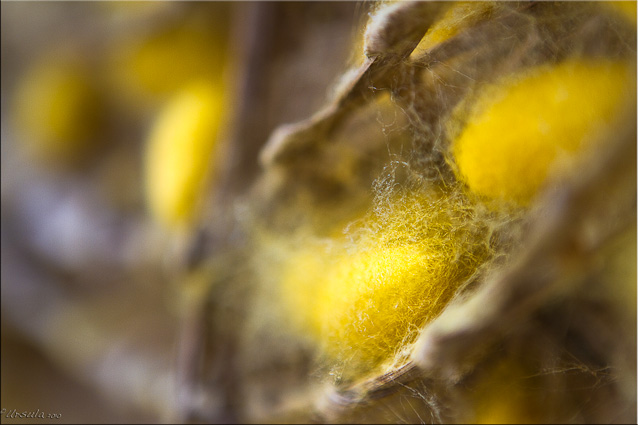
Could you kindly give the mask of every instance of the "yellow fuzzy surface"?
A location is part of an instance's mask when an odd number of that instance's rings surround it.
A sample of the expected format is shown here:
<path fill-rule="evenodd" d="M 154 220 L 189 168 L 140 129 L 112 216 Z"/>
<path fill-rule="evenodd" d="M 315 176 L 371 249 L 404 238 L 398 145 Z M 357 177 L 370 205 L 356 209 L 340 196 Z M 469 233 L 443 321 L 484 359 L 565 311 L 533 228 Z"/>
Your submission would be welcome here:
<path fill-rule="evenodd" d="M 404 200 L 395 204 L 385 217 L 369 217 L 349 234 L 350 238 L 326 239 L 310 242 L 305 238 L 305 246 L 292 248 L 282 267 L 280 289 L 284 307 L 295 326 L 313 340 L 333 363 L 340 366 L 337 374 L 346 378 L 371 370 L 386 361 L 393 361 L 407 344 L 412 343 L 421 327 L 439 314 L 458 289 L 488 256 L 489 249 L 482 238 L 479 228 L 471 225 L 470 213 L 459 198 L 436 195 Z"/>
<path fill-rule="evenodd" d="M 28 71 L 18 86 L 14 101 L 14 115 L 16 128 L 23 137 L 24 145 L 34 156 L 47 161 L 60 162 L 73 162 L 83 155 L 91 145 L 99 127 L 99 97 L 87 70 L 77 61 L 64 59 L 45 61 L 36 65 Z"/>
<path fill-rule="evenodd" d="M 157 118 L 151 130 L 147 143 L 145 155 L 145 172 L 146 194 L 148 206 L 154 217 L 167 228 L 176 229 L 186 228 L 196 211 L 196 201 L 201 195 L 218 137 L 218 131 L 223 110 L 223 99 L 220 90 L 206 81 L 200 81 L 187 86 L 168 102 Z"/>
<path fill-rule="evenodd" d="M 635 73 L 626 63 L 606 61 L 569 60 L 555 65 L 538 67 L 522 75 L 512 77 L 483 91 L 460 134 L 453 143 L 452 150 L 458 176 L 474 192 L 487 198 L 527 205 L 537 193 L 550 173 L 564 172 L 573 167 L 578 156 L 593 140 L 611 130 L 625 103 L 633 97 L 635 103 Z"/>

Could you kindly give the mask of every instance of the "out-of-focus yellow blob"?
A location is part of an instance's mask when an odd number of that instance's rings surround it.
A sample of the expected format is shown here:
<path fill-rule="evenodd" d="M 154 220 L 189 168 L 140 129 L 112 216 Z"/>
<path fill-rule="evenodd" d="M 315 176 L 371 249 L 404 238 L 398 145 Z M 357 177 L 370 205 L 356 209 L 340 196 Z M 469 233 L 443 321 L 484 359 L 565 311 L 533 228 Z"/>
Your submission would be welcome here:
<path fill-rule="evenodd" d="M 610 8 L 621 15 L 630 22 L 636 25 L 638 19 L 637 14 L 637 2 L 634 0 L 628 0 L 624 1 L 604 1 L 600 3 L 605 6 Z"/>
<path fill-rule="evenodd" d="M 190 81 L 197 79 L 219 80 L 226 60 L 225 53 L 226 34 L 223 29 L 215 30 L 217 24 L 211 17 L 211 22 L 201 22 L 192 18 L 179 25 L 174 25 L 138 39 L 125 39 L 113 48 L 108 65 L 110 81 L 128 104 L 143 108 L 161 103 Z"/>
<path fill-rule="evenodd" d="M 456 2 L 447 10 L 443 16 L 430 27 L 416 48 L 411 54 L 412 58 L 421 56 L 435 46 L 455 36 L 463 29 L 474 24 L 488 15 L 495 5 L 495 2 L 485 1 L 463 1 Z"/>
<path fill-rule="evenodd" d="M 554 66 L 540 66 L 523 75 L 512 77 L 483 91 L 470 114 L 464 127 L 452 145 L 452 152 L 457 169 L 457 175 L 473 191 L 490 199 L 527 205 L 542 186 L 550 173 L 567 172 L 577 163 L 578 154 L 594 140 L 611 131 L 628 101 L 633 98 L 635 103 L 636 82 L 634 70 L 624 62 L 569 60 Z"/>
<path fill-rule="evenodd" d="M 540 400 L 545 395 L 537 381 L 533 378 L 527 378 L 535 374 L 533 370 L 528 370 L 523 359 L 519 360 L 508 358 L 500 363 L 478 382 L 472 392 L 474 416 L 468 419 L 468 423 L 491 424 L 543 423 L 548 417 L 548 413 L 542 409 L 543 405 Z"/>
<path fill-rule="evenodd" d="M 223 109 L 223 97 L 220 89 L 205 80 L 187 86 L 170 100 L 160 113 L 153 126 L 147 142 L 145 161 L 146 194 L 149 209 L 159 222 L 171 229 L 186 228 L 191 221 L 196 211 L 197 201 L 201 194 L 207 178 L 211 160 L 214 156 Z"/>
<path fill-rule="evenodd" d="M 90 148 L 94 147 L 100 127 L 100 97 L 89 72 L 80 62 L 72 59 L 61 59 L 57 60 L 46 60 L 30 69 L 19 84 L 15 95 L 14 114 L 16 128 L 22 136 L 21 141 L 30 154 L 49 163 L 66 164 L 73 163 L 83 158 Z"/>
<path fill-rule="evenodd" d="M 282 298 L 289 317 L 303 332 L 317 343 L 325 354 L 342 367 L 338 373 L 347 378 L 369 371 L 388 360 L 392 361 L 408 343 L 413 342 L 422 326 L 440 313 L 462 283 L 475 272 L 478 265 L 488 257 L 488 250 L 477 234 L 477 227 L 468 226 L 470 219 L 459 203 L 442 197 L 438 199 L 415 199 L 397 204 L 392 214 L 383 223 L 367 224 L 359 231 L 360 235 L 353 243 L 338 239 L 307 242 L 305 248 L 296 250 L 287 257 L 280 280 Z"/>

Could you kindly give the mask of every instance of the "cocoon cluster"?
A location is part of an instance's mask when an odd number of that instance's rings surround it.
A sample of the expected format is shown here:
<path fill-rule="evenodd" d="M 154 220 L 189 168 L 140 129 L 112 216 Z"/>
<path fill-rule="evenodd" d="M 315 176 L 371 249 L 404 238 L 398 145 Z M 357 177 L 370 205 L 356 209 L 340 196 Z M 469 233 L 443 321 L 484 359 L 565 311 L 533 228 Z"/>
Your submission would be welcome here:
<path fill-rule="evenodd" d="M 555 65 L 539 66 L 521 75 L 512 76 L 482 91 L 462 130 L 451 146 L 458 177 L 474 192 L 489 199 L 509 202 L 524 206 L 530 203 L 550 174 L 567 172 L 574 167 L 580 154 L 612 129 L 629 101 L 635 98 L 635 75 L 632 68 L 625 63 L 616 61 L 571 59 Z"/>

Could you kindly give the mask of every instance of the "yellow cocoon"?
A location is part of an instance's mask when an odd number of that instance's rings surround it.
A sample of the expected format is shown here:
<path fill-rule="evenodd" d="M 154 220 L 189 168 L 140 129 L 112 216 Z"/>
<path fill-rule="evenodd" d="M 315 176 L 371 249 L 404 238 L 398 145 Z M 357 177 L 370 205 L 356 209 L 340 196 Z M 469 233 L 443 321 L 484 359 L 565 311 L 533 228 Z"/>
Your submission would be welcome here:
<path fill-rule="evenodd" d="M 87 69 L 80 63 L 74 60 L 63 59 L 44 61 L 31 68 L 18 84 L 14 100 L 14 117 L 17 131 L 23 136 L 24 145 L 31 154 L 39 159 L 56 163 L 70 163 L 82 158 L 96 139 L 100 122 L 100 104 L 98 92 Z"/>
<path fill-rule="evenodd" d="M 340 365 L 343 376 L 347 378 L 370 370 L 387 360 L 394 360 L 405 346 L 414 340 L 422 326 L 440 313 L 462 283 L 475 272 L 477 266 L 487 258 L 488 250 L 473 226 L 469 225 L 469 215 L 457 202 L 444 198 L 434 200 L 425 198 L 398 203 L 391 215 L 379 223 L 369 219 L 362 229 L 357 230 L 353 241 L 337 239 L 307 242 L 304 249 L 293 249 L 294 253 L 288 257 L 281 275 L 281 296 L 288 314 L 299 329 L 317 343 L 328 358 Z"/>
<path fill-rule="evenodd" d="M 147 203 L 152 214 L 161 223 L 171 229 L 185 228 L 191 222 L 196 209 L 196 203 L 202 192 L 216 145 L 222 113 L 223 99 L 220 90 L 208 82 L 200 81 L 187 86 L 168 102 L 158 116 L 151 130 L 147 143 L 145 155 L 145 178 Z"/>
<path fill-rule="evenodd" d="M 137 40 L 123 39 L 121 43 L 114 46 L 109 59 L 108 74 L 117 91 L 123 94 L 133 106 L 153 106 L 164 101 L 190 81 L 200 79 L 215 79 L 221 76 L 226 59 L 225 54 L 225 34 L 211 27 L 215 22 L 201 22 L 191 18 L 183 24 L 163 29 Z"/>
<path fill-rule="evenodd" d="M 472 191 L 487 198 L 513 202 L 519 205 L 527 205 L 542 186 L 550 172 L 565 172 L 574 166 L 580 152 L 592 142 L 612 129 L 628 100 L 635 96 L 635 75 L 626 63 L 600 60 L 569 60 L 556 65 L 540 66 L 522 75 L 512 77 L 483 91 L 470 114 L 466 124 L 451 146 L 458 177 L 467 184 Z"/>

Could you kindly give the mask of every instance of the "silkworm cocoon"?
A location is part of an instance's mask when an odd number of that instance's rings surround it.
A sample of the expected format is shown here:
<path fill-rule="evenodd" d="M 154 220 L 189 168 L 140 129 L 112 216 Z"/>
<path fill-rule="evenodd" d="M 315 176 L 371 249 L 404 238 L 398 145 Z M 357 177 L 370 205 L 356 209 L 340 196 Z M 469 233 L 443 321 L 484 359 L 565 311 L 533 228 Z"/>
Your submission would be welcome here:
<path fill-rule="evenodd" d="M 483 91 L 469 115 L 466 124 L 452 145 L 452 152 L 458 177 L 474 192 L 487 198 L 527 205 L 545 182 L 549 173 L 566 172 L 575 164 L 579 154 L 596 139 L 612 130 L 627 101 L 635 97 L 635 75 L 626 63 L 601 60 L 568 60 L 556 65 L 539 66 L 522 75 L 511 77 Z"/>
<path fill-rule="evenodd" d="M 135 106 L 154 106 L 164 101 L 190 81 L 198 79 L 212 79 L 220 76 L 226 60 L 224 51 L 225 37 L 210 28 L 213 23 L 196 22 L 191 19 L 184 24 L 170 27 L 135 40 L 125 39 L 119 44 L 113 45 L 108 64 L 108 75 L 115 91 L 125 96 L 125 101 Z"/>
<path fill-rule="evenodd" d="M 423 325 L 438 315 L 453 296 L 459 287 L 487 257 L 487 250 L 473 229 L 460 224 L 462 214 L 458 204 L 444 200 L 428 202 L 413 201 L 398 205 L 388 220 L 377 226 L 371 225 L 354 243 L 334 240 L 309 245 L 288 257 L 281 280 L 281 294 L 285 307 L 299 328 L 317 344 L 330 360 L 340 366 L 338 373 L 347 378 L 370 370 L 395 357 L 408 344 L 412 342 Z"/>
<path fill-rule="evenodd" d="M 81 159 L 95 143 L 100 126 L 100 97 L 88 70 L 78 60 L 66 59 L 46 60 L 30 69 L 18 84 L 13 106 L 16 129 L 22 136 L 23 146 L 36 158 L 53 163 L 71 163 Z"/>
<path fill-rule="evenodd" d="M 209 165 L 215 150 L 222 113 L 223 101 L 220 90 L 208 82 L 200 81 L 188 85 L 166 104 L 153 125 L 147 141 L 145 156 L 145 182 L 147 203 L 150 211 L 155 218 L 168 228 L 183 228 L 187 226 L 195 214 L 197 200 L 201 195 L 208 173 Z"/>

